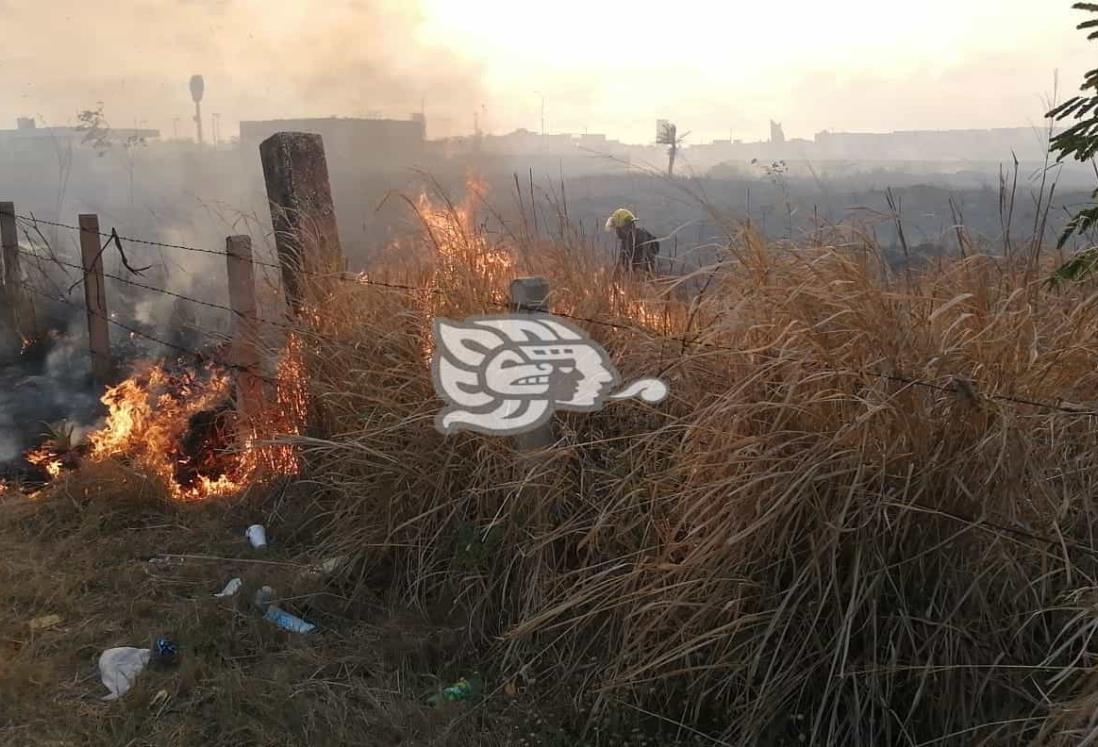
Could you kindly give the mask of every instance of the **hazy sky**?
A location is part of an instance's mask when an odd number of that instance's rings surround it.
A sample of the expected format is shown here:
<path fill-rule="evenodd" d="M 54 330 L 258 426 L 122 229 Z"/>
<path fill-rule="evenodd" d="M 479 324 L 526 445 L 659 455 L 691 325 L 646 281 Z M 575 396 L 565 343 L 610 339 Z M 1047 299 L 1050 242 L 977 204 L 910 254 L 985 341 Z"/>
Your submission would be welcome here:
<path fill-rule="evenodd" d="M 787 135 L 809 137 L 820 129 L 878 131 L 897 129 L 1014 126 L 1038 122 L 1058 68 L 1062 95 L 1075 92 L 1083 72 L 1098 63 L 1098 45 L 1073 28 L 1085 15 L 1070 9 L 1071 0 L 830 0 L 680 0 L 676 2 L 583 0 L 219 0 L 0 0 L 5 33 L 0 58 L 0 127 L 12 127 L 16 116 L 36 115 L 49 124 L 71 123 L 77 111 L 101 101 L 113 126 L 155 126 L 168 135 L 193 131 L 187 81 L 192 72 L 206 75 L 206 114 L 220 113 L 223 135 L 235 134 L 240 118 L 381 114 L 402 117 L 424 106 L 432 136 L 471 131 L 475 110 L 488 130 L 538 129 L 542 96 L 550 131 L 604 132 L 633 141 L 652 140 L 657 117 L 673 118 L 695 143 L 721 138 L 765 139 L 770 117 L 783 122 Z"/>

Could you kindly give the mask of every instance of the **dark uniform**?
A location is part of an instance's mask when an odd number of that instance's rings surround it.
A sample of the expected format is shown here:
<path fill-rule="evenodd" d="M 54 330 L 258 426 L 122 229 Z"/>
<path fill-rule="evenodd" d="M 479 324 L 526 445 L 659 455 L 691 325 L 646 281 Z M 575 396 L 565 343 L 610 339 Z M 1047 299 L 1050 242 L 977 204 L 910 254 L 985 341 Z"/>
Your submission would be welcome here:
<path fill-rule="evenodd" d="M 620 245 L 620 262 L 624 267 L 634 270 L 645 270 L 651 273 L 656 272 L 656 259 L 659 253 L 660 245 L 655 236 L 646 230 L 633 225 L 629 228 L 617 229 Z"/>

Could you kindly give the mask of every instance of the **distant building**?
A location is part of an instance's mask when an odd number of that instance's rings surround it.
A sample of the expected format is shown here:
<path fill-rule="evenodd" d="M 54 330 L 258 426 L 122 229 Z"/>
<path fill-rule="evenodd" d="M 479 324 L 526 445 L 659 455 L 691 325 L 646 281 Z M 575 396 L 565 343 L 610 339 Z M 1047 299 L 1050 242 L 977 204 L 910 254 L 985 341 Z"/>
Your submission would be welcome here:
<path fill-rule="evenodd" d="M 322 135 L 329 163 L 336 167 L 343 165 L 354 167 L 361 166 L 394 165 L 407 166 L 425 151 L 426 121 L 422 115 L 415 115 L 409 120 L 329 117 L 325 118 L 286 119 L 257 121 L 241 121 L 240 126 L 240 145 L 247 149 L 256 149 L 261 142 L 277 132 L 304 132 Z"/>
<path fill-rule="evenodd" d="M 1041 136 L 1034 128 L 1002 128 L 979 130 L 949 130 L 899 131 L 883 133 L 818 132 L 811 141 L 798 138 L 786 139 L 779 123 L 771 122 L 770 140 L 750 142 L 719 140 L 686 148 L 686 157 L 695 168 L 708 169 L 718 164 L 749 163 L 753 158 L 763 162 L 779 159 L 790 161 L 864 163 L 900 163 L 953 164 L 953 168 L 960 164 L 1009 162 L 1013 152 L 1022 161 L 1031 163 L 1043 159 L 1046 147 Z"/>
<path fill-rule="evenodd" d="M 1009 161 L 1013 150 L 1021 160 L 1040 160 L 1044 156 L 1045 146 L 1035 128 L 1010 128 L 950 130 L 900 131 L 888 133 L 833 133 L 826 131 L 815 134 L 814 146 L 817 156 L 823 158 L 853 160 L 933 161 Z"/>
<path fill-rule="evenodd" d="M 88 131 L 74 127 L 37 127 L 35 119 L 27 117 L 19 117 L 15 129 L 0 130 L 0 154 L 8 156 L 17 156 L 21 154 L 37 155 L 47 151 L 53 151 L 60 147 L 76 147 L 84 143 L 88 135 Z M 147 143 L 157 140 L 161 134 L 156 129 L 121 129 L 111 128 L 102 133 L 101 140 L 105 145 L 118 145 L 132 138 L 140 138 Z"/>

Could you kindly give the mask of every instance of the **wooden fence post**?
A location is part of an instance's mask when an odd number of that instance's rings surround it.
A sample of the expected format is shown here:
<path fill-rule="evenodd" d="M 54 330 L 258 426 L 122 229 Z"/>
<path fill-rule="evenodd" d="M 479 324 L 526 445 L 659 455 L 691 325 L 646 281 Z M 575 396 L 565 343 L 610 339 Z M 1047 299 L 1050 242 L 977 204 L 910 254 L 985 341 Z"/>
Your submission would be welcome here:
<path fill-rule="evenodd" d="M 550 288 L 548 281 L 542 277 L 515 278 L 510 285 L 511 302 L 510 307 L 511 312 L 540 313 L 549 313 L 548 300 Z M 515 436 L 515 443 L 521 451 L 534 451 L 544 449 L 556 442 L 552 420 L 534 431 Z"/>
<path fill-rule="evenodd" d="M 110 381 L 112 374 L 110 351 L 109 320 L 107 308 L 98 216 L 94 214 L 80 214 L 79 219 L 81 254 L 84 271 L 83 281 L 88 323 L 92 376 L 97 383 L 104 385 Z"/>
<path fill-rule="evenodd" d="M 18 241 L 18 235 L 14 204 L 10 202 L 0 202 L 0 247 L 2 247 L 4 297 L 9 309 L 6 321 L 24 344 L 34 337 L 27 300 L 23 294 Z"/>
<path fill-rule="evenodd" d="M 298 315 L 305 303 L 321 299 L 344 268 L 322 138 L 314 133 L 280 132 L 263 141 L 259 147 L 275 237 L 287 300 L 293 312 Z"/>
<path fill-rule="evenodd" d="M 227 236 L 226 243 L 229 299 L 232 316 L 231 322 L 232 336 L 230 362 L 234 367 L 237 411 L 246 420 L 257 412 L 263 396 L 261 381 L 258 377 L 260 361 L 258 345 L 258 326 L 256 293 L 251 239 L 248 235 Z"/>

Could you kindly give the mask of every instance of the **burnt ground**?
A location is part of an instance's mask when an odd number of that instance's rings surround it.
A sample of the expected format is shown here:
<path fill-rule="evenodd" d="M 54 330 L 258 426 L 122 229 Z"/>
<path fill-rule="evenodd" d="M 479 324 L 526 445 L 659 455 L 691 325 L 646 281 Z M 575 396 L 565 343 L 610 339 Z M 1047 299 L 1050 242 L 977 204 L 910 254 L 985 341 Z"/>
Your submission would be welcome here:
<path fill-rule="evenodd" d="M 617 713 L 592 721 L 548 682 L 499 682 L 490 675 L 491 663 L 466 650 L 461 622 L 403 609 L 366 594 L 350 595 L 346 577 L 302 573 L 322 559 L 310 550 L 307 517 L 288 508 L 308 503 L 293 492 L 246 496 L 236 500 L 187 505 L 164 502 L 155 487 L 120 464 L 100 464 L 66 476 L 46 494 L 30 498 L 10 490 L 0 494 L 0 740 L 5 745 L 447 745 L 642 745 L 713 744 L 695 737 L 689 741 Z M 96 663 L 103 649 L 127 645 L 147 647 L 161 634 L 178 641 L 181 656 L 175 668 L 147 668 L 122 700 L 104 703 Z M 263 619 L 250 600 L 261 585 L 273 586 L 281 606 L 319 625 L 309 636 L 284 632 Z M 456 678 L 485 670 L 484 698 L 432 707 L 426 700 Z M 271 545 L 255 551 L 242 537 L 244 528 L 254 522 L 267 524 Z M 234 575 L 243 578 L 244 588 L 230 600 L 212 597 Z M 30 622 L 53 614 L 61 620 L 46 629 L 34 629 Z"/>

